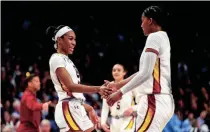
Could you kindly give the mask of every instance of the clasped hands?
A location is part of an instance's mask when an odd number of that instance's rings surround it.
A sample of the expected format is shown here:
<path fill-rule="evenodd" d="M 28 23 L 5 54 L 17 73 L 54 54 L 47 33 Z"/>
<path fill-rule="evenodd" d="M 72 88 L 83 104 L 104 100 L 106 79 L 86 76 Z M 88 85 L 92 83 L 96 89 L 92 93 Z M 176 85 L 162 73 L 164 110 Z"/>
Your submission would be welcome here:
<path fill-rule="evenodd" d="M 116 102 L 121 99 L 123 94 L 122 93 L 119 89 L 118 91 L 118 87 L 116 83 L 107 81 L 108 80 L 103 81 L 105 82 L 101 87 L 99 93 L 102 97 L 102 98 L 106 99 L 109 106 L 111 106 Z"/>

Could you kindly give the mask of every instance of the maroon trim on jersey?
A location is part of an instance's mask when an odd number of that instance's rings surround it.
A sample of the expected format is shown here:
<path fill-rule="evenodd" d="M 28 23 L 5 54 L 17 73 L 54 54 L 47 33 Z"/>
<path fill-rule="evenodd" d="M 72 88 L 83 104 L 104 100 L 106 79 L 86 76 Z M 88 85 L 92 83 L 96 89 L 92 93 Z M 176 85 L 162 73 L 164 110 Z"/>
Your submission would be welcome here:
<path fill-rule="evenodd" d="M 148 48 L 144 51 L 147 52 L 152 52 L 156 54 L 157 55 L 160 53 L 156 50 L 152 48 Z"/>
<path fill-rule="evenodd" d="M 161 73 L 160 68 L 160 58 L 157 58 L 153 72 L 153 93 L 156 94 L 161 92 L 161 87 L 160 82 L 161 84 L 160 79 L 160 71 Z"/>
<path fill-rule="evenodd" d="M 148 130 L 153 120 L 156 110 L 156 104 L 155 95 L 147 95 L 148 99 L 148 106 L 146 114 L 144 120 L 141 125 L 137 130 L 137 132 L 144 132 Z"/>

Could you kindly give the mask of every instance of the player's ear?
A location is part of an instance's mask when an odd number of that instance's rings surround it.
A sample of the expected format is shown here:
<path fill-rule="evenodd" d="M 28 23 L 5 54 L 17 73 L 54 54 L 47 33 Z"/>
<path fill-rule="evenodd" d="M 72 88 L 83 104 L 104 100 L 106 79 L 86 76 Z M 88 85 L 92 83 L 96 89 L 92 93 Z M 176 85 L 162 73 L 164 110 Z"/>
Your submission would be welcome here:
<path fill-rule="evenodd" d="M 59 36 L 57 39 L 58 42 L 62 40 L 61 39 Z"/>
<path fill-rule="evenodd" d="M 148 21 L 149 25 L 150 25 L 155 21 L 151 18 L 150 17 Z"/>

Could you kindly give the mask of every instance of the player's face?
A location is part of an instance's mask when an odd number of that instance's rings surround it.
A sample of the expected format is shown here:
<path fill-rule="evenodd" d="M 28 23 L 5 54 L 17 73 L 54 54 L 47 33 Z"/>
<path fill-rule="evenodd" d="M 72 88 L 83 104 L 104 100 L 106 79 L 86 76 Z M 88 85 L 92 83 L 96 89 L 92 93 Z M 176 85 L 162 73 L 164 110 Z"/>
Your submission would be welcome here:
<path fill-rule="evenodd" d="M 41 85 L 39 77 L 37 76 L 33 78 L 30 83 L 31 87 L 32 87 L 37 91 L 41 90 L 40 89 L 40 83 Z"/>
<path fill-rule="evenodd" d="M 122 65 L 117 64 L 115 65 L 114 66 L 112 70 L 112 75 L 114 79 L 114 80 L 119 81 L 123 80 L 124 77 L 126 73 Z"/>
<path fill-rule="evenodd" d="M 61 42 L 62 48 L 62 50 L 67 54 L 73 54 L 75 46 L 76 46 L 76 36 L 74 32 L 72 31 L 67 32 L 64 36 L 64 38 L 62 40 L 62 44 Z"/>
<path fill-rule="evenodd" d="M 150 32 L 150 28 L 152 23 L 152 20 L 144 16 L 143 15 L 141 19 L 142 21 L 141 27 L 145 36 L 148 36 Z"/>

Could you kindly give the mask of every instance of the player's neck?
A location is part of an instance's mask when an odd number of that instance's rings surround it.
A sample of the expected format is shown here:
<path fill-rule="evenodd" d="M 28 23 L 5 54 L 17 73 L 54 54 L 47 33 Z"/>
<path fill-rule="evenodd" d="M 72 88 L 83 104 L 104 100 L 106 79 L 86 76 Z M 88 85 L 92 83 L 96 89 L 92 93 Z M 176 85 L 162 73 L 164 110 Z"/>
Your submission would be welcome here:
<path fill-rule="evenodd" d="M 162 28 L 161 27 L 156 25 L 156 27 L 155 25 L 152 29 L 152 32 L 155 32 L 162 31 Z"/>
<path fill-rule="evenodd" d="M 58 49 L 57 52 L 57 53 L 62 54 L 67 56 L 67 54 L 63 51 Z"/>

